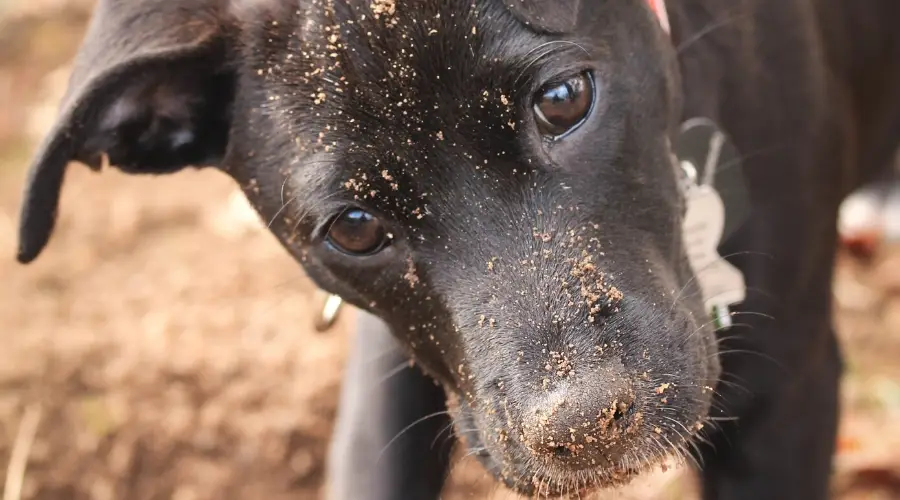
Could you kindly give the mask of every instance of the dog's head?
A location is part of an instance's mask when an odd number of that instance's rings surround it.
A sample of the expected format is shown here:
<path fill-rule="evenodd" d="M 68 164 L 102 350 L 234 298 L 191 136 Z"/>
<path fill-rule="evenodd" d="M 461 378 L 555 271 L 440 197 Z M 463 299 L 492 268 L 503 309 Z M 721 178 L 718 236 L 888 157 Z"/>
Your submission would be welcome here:
<path fill-rule="evenodd" d="M 199 164 L 213 164 L 236 179 L 272 230 L 319 286 L 384 319 L 421 365 L 444 384 L 452 398 L 459 431 L 492 472 L 518 491 L 550 494 L 615 483 L 682 446 L 707 413 L 718 372 L 714 334 L 704 314 L 680 238 L 684 204 L 669 145 L 681 111 L 674 51 L 644 1 L 582 2 L 575 0 L 477 0 L 470 2 L 394 0 L 183 0 L 101 1 L 80 54 L 60 118 L 33 165 L 23 209 L 20 261 L 33 260 L 50 237 L 66 162 L 74 159 L 98 168 L 105 161 L 131 173 L 164 173 Z"/>

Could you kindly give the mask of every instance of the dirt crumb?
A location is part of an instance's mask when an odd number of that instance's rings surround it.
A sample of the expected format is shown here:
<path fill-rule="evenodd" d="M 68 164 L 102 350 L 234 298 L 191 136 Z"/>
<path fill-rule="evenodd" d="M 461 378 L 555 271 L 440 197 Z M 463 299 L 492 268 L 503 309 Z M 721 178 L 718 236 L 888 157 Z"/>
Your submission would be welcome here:
<path fill-rule="evenodd" d="M 419 278 L 416 273 L 416 269 L 415 262 L 410 257 L 407 261 L 407 269 L 403 277 L 408 283 L 411 288 L 415 288 L 419 282 Z"/>
<path fill-rule="evenodd" d="M 393 16 L 396 12 L 396 0 L 373 0 L 372 4 L 370 4 L 370 8 L 376 18 L 380 16 Z"/>

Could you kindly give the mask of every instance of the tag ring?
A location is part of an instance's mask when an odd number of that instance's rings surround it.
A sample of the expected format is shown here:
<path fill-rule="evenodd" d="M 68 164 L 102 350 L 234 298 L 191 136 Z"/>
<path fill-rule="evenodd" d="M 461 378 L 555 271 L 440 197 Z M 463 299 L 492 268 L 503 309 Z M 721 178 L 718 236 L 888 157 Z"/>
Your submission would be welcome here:
<path fill-rule="evenodd" d="M 691 161 L 685 160 L 679 160 L 679 164 L 684 175 L 684 189 L 686 190 L 697 185 L 698 181 L 698 172 L 695 165 Z"/>
<path fill-rule="evenodd" d="M 322 332 L 329 330 L 335 324 L 343 305 L 343 300 L 340 296 L 320 291 L 317 292 L 321 304 L 317 309 L 317 315 L 314 322 L 315 331 Z"/>

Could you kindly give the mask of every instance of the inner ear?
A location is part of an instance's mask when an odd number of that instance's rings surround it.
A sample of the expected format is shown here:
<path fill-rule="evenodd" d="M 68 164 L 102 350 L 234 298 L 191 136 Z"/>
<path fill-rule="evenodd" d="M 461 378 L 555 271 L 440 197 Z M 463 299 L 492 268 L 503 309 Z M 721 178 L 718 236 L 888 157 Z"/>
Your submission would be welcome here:
<path fill-rule="evenodd" d="M 227 56 L 228 47 L 223 39 L 210 39 L 191 45 L 138 55 L 72 83 L 57 121 L 38 150 L 28 173 L 20 219 L 18 261 L 26 263 L 36 258 L 48 242 L 55 225 L 60 194 L 67 165 L 74 160 L 98 170 L 105 162 L 130 174 L 163 174 L 189 167 L 218 166 L 227 148 L 237 75 Z"/>
<path fill-rule="evenodd" d="M 87 115 L 81 123 L 74 124 L 73 136 L 80 136 L 73 158 L 95 168 L 103 164 L 102 155 L 107 155 L 110 164 L 126 172 L 157 174 L 173 172 L 190 165 L 214 165 L 220 161 L 227 144 L 235 82 L 233 73 L 221 70 L 208 61 L 197 60 L 178 62 L 158 71 L 146 70 L 124 76 L 105 85 L 86 103 Z"/>
<path fill-rule="evenodd" d="M 576 26 L 581 6 L 581 0 L 504 0 L 504 4 L 516 18 L 536 31 L 552 34 L 570 33 Z"/>

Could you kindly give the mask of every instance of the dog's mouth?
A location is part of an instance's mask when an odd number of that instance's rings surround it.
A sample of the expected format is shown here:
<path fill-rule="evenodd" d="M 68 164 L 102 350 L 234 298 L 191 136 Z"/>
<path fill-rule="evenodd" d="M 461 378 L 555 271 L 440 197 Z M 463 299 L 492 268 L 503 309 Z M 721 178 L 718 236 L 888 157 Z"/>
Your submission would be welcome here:
<path fill-rule="evenodd" d="M 691 427 L 678 424 L 679 431 L 670 425 L 658 426 L 641 418 L 642 408 L 634 407 L 628 411 L 632 419 L 630 424 L 621 424 L 612 419 L 607 424 L 609 431 L 616 428 L 627 442 L 616 452 L 607 457 L 596 451 L 584 460 L 574 460 L 579 453 L 577 447 L 564 441 L 554 443 L 559 452 L 548 455 L 540 455 L 529 449 L 524 434 L 511 425 L 495 425 L 494 419 L 511 421 L 508 411 L 491 411 L 494 418 L 485 418 L 489 423 L 478 417 L 479 413 L 461 399 L 452 407 L 458 436 L 468 448 L 468 455 L 475 457 L 486 471 L 512 491 L 527 497 L 553 498 L 557 497 L 580 498 L 600 490 L 623 487 L 641 475 L 654 470 L 664 470 L 672 464 L 682 464 L 690 459 L 690 441 L 703 425 L 697 424 Z"/>

